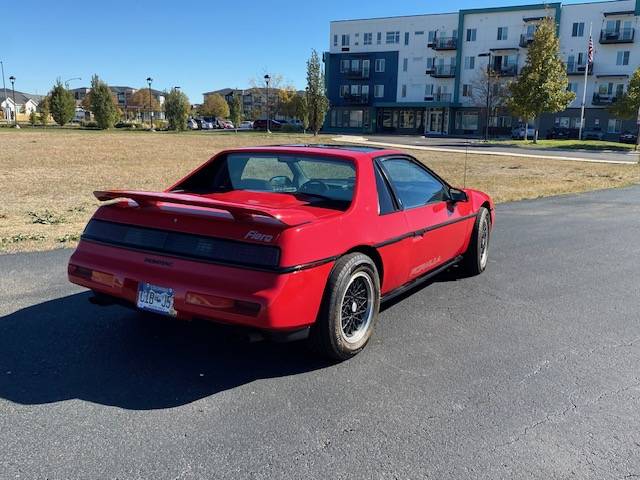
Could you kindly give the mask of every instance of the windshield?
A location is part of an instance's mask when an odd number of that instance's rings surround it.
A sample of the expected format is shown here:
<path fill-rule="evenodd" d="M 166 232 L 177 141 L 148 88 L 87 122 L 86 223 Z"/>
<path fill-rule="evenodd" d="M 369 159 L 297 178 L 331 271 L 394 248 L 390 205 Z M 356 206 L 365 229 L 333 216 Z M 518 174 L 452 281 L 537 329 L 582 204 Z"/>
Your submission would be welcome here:
<path fill-rule="evenodd" d="M 346 209 L 352 200 L 355 181 L 355 167 L 353 162 L 316 157 L 283 154 L 234 153 L 216 161 L 188 178 L 175 189 L 181 191 L 201 194 L 244 190 L 290 194 L 313 203 L 323 203 L 330 207 Z"/>

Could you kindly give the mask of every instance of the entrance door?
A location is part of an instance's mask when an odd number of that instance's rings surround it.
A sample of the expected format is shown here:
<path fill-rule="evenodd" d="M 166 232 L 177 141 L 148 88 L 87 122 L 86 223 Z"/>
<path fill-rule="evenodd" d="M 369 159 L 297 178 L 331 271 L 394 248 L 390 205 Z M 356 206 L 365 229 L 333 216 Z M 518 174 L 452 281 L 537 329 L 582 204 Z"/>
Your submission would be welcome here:
<path fill-rule="evenodd" d="M 442 111 L 434 111 L 432 110 L 429 115 L 428 128 L 428 133 L 441 133 L 442 131 L 443 114 Z"/>

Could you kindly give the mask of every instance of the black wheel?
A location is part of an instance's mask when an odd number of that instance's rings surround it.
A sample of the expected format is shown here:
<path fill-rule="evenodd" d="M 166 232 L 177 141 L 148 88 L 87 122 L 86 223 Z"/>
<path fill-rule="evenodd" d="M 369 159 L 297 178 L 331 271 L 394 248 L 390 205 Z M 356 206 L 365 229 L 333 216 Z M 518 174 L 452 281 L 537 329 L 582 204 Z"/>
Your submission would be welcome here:
<path fill-rule="evenodd" d="M 336 262 L 328 281 L 318 319 L 311 332 L 311 342 L 318 353 L 336 360 L 345 360 L 357 354 L 365 347 L 373 332 L 379 309 L 380 299 L 380 289 L 378 272 L 374 263 L 368 256 L 360 253 L 352 253 L 344 256 Z"/>
<path fill-rule="evenodd" d="M 488 260 L 489 246 L 491 234 L 491 221 L 489 211 L 485 207 L 481 207 L 478 213 L 472 233 L 470 243 L 468 248 L 464 255 L 463 265 L 468 275 L 477 275 L 483 272 L 486 268 Z"/>

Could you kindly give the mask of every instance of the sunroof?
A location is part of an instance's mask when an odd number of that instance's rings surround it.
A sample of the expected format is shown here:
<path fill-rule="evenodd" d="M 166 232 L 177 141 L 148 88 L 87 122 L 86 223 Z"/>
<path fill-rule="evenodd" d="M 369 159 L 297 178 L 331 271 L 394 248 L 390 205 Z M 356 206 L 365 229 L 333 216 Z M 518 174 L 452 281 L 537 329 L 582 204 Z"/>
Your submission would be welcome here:
<path fill-rule="evenodd" d="M 333 144 L 289 144 L 285 145 L 279 145 L 285 147 L 298 147 L 315 148 L 336 149 L 353 151 L 366 153 L 373 152 L 381 150 L 385 150 L 385 148 L 371 146 L 361 145 L 355 145 Z"/>

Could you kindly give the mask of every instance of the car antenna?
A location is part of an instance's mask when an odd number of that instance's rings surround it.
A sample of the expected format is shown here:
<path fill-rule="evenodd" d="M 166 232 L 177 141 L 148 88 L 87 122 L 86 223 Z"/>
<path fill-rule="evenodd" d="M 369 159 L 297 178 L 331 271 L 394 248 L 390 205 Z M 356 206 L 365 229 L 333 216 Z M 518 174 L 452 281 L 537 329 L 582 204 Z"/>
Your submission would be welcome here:
<path fill-rule="evenodd" d="M 468 156 L 469 146 L 469 142 L 468 140 L 465 144 L 465 157 L 464 164 L 463 183 L 463 188 L 466 188 L 466 182 L 467 166 Z"/>

